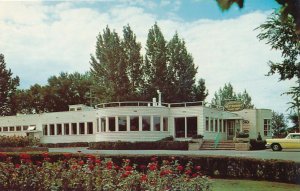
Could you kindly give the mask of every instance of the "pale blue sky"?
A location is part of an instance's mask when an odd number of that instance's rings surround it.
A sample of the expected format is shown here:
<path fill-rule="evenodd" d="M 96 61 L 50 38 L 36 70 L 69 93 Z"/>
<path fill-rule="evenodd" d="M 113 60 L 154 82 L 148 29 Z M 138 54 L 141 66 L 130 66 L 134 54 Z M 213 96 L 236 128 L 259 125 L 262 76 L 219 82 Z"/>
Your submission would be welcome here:
<path fill-rule="evenodd" d="M 275 0 L 245 0 L 245 7 L 241 10 L 235 5 L 228 11 L 222 12 L 214 0 L 151 1 L 141 0 L 102 0 L 98 1 L 0 1 L 0 52 L 4 54 L 7 64 L 14 74 L 19 76 L 21 80 L 21 88 L 27 88 L 36 83 L 45 84 L 51 75 L 57 75 L 61 72 L 84 72 L 89 70 L 90 66 L 89 62 L 90 56 L 95 50 L 96 37 L 107 25 L 121 35 L 122 27 L 129 24 L 143 46 L 143 53 L 148 31 L 156 21 L 159 25 L 166 39 L 169 40 L 177 30 L 180 37 L 184 39 L 189 52 L 191 53 L 198 68 L 197 78 L 204 78 L 210 95 L 206 101 L 210 102 L 215 92 L 226 83 L 231 82 L 236 91 L 240 92 L 246 89 L 252 97 L 254 105 L 258 108 L 269 108 L 283 113 L 288 107 L 287 103 L 291 99 L 287 96 L 280 96 L 291 86 L 296 84 L 292 81 L 278 82 L 278 76 L 266 77 L 269 68 L 267 64 L 268 60 L 280 61 L 281 57 L 279 52 L 271 50 L 269 46 L 257 40 L 256 35 L 260 32 L 254 29 L 264 22 L 269 14 L 278 6 Z"/>

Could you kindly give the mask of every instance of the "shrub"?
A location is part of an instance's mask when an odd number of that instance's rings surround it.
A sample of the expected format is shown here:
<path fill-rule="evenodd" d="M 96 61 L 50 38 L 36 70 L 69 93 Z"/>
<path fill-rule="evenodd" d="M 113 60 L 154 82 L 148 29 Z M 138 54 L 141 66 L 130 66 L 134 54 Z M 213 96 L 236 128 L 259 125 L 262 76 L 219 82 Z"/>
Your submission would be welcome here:
<path fill-rule="evenodd" d="M 167 137 L 166 137 L 158 141 L 174 141 L 174 137 L 173 136 L 169 136 Z"/>
<path fill-rule="evenodd" d="M 201 139 L 205 136 L 198 134 L 200 135 L 194 135 L 193 134 L 192 139 Z"/>
<path fill-rule="evenodd" d="M 250 139 L 251 150 L 262 150 L 266 149 L 265 144 L 266 146 L 266 141 L 258 140 L 254 139 Z"/>
<path fill-rule="evenodd" d="M 30 138 L 26 136 L 15 136 L 17 135 L 11 136 L 6 136 L 2 135 L 1 137 L 0 135 L 0 147 L 22 147 L 33 146 L 37 146 L 39 144 L 40 140 L 36 138 Z"/>
<path fill-rule="evenodd" d="M 69 147 L 88 147 L 89 145 L 89 143 L 87 142 L 74 142 L 72 143 L 51 143 L 41 144 L 39 145 L 43 147 L 54 148 Z"/>
<path fill-rule="evenodd" d="M 238 132 L 240 133 L 237 133 L 236 137 L 239 138 L 249 138 L 249 134 L 242 132 Z"/>
<path fill-rule="evenodd" d="M 103 150 L 188 150 L 188 142 L 186 141 L 167 141 L 147 142 L 124 142 L 118 141 L 120 142 L 93 142 L 89 143 L 89 147 L 90 149 Z"/>

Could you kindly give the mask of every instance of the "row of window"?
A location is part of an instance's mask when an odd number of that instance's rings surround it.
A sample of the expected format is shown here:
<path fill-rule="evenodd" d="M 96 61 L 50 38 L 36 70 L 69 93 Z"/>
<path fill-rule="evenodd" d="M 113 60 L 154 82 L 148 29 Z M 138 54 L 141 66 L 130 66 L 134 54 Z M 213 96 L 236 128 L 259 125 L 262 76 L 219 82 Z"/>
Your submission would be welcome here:
<path fill-rule="evenodd" d="M 12 126 L 6 127 L 8 126 L 2 127 L 0 127 L 0 132 L 13 132 L 20 131 L 24 131 L 28 130 L 29 125 L 25 125 L 21 126 Z M 36 126 L 34 125 L 30 125 L 30 127 Z"/>
<path fill-rule="evenodd" d="M 49 124 L 44 124 L 42 125 L 43 129 L 43 135 L 66 135 L 78 135 L 93 134 L 93 122 L 80 122 L 78 123 L 67 123 Z"/>
<path fill-rule="evenodd" d="M 97 131 L 98 133 L 101 129 L 101 132 L 108 132 L 129 131 L 168 131 L 168 119 L 167 117 L 155 116 L 119 116 L 115 117 L 103 117 L 98 119 L 98 123 L 100 124 L 100 128 L 99 130 L 99 125 L 96 126 L 98 127 Z"/>
<path fill-rule="evenodd" d="M 224 132 L 225 134 L 226 130 L 226 123 L 227 121 L 222 119 L 214 118 L 212 118 L 206 117 L 206 122 L 205 131 L 212 132 Z"/>

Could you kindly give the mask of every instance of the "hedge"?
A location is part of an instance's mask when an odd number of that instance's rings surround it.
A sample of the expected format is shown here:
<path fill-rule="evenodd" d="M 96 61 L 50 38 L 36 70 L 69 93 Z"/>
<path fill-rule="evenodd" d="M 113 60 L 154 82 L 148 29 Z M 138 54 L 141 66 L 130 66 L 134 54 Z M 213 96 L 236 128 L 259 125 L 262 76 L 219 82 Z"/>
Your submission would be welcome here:
<path fill-rule="evenodd" d="M 188 150 L 188 142 L 186 141 L 167 141 L 147 142 L 122 142 L 118 141 L 120 142 L 93 142 L 89 143 L 89 149 L 96 150 Z"/>
<path fill-rule="evenodd" d="M 39 145 L 42 147 L 54 148 L 69 147 L 89 147 L 89 143 L 87 142 L 74 142 L 72 143 L 44 143 Z"/>
<path fill-rule="evenodd" d="M 250 139 L 251 150 L 262 150 L 266 149 L 266 141 L 258 140 L 254 139 Z"/>
<path fill-rule="evenodd" d="M 179 164 L 185 165 L 189 162 L 191 162 L 195 165 L 199 165 L 206 176 L 207 175 L 216 178 L 250 179 L 292 183 L 300 184 L 300 164 L 292 161 L 274 160 L 270 160 L 254 159 L 239 157 L 213 156 L 165 156 L 162 155 L 154 157 L 160 166 L 163 160 L 178 160 Z M 131 156 L 123 155 L 102 155 L 95 156 L 102 159 L 107 158 L 111 158 L 114 162 L 120 166 L 123 163 L 124 159 L 130 159 L 131 163 L 139 165 L 148 165 L 149 162 L 153 161 L 153 156 L 129 155 Z M 55 162 L 59 160 L 64 160 L 67 158 L 79 158 L 86 161 L 91 155 L 60 153 L 46 153 L 47 157 L 51 162 Z M 9 159 L 16 164 L 20 162 L 20 154 L 16 153 L 0 153 L 0 162 Z M 32 162 L 42 161 L 45 157 L 45 153 L 41 154 L 42 153 L 28 153 Z"/>

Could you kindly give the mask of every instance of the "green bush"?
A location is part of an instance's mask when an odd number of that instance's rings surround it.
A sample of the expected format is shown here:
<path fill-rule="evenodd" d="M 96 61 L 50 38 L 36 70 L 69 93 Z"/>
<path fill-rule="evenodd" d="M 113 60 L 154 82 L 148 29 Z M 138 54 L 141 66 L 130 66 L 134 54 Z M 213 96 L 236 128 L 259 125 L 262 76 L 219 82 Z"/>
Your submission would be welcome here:
<path fill-rule="evenodd" d="M 246 158 L 218 156 L 175 156 L 177 157 L 169 156 L 148 156 L 132 155 L 128 156 L 124 155 L 112 156 L 108 155 L 104 156 L 100 155 L 95 157 L 105 160 L 104 158 L 110 158 L 113 162 L 119 166 L 121 166 L 125 159 L 128 159 L 137 166 L 147 166 L 151 160 L 156 162 L 160 166 L 167 161 L 177 161 L 184 166 L 190 163 L 196 166 L 201 166 L 202 173 L 212 177 L 219 178 L 246 179 L 263 180 L 293 183 L 300 184 L 300 163 L 290 161 L 274 160 L 267 160 Z M 72 158 L 79 159 L 85 162 L 91 158 L 91 155 L 85 155 L 78 152 L 77 154 L 61 153 L 29 153 L 32 163 L 36 164 L 45 159 L 50 162 L 64 161 L 66 159 Z M 20 164 L 22 161 L 22 157 L 27 158 L 25 153 L 20 154 L 16 153 L 0 153 L 0 164 L 8 160 L 15 164 Z"/>
<path fill-rule="evenodd" d="M 54 148 L 69 147 L 88 147 L 89 145 L 89 143 L 87 142 L 75 142 L 71 143 L 44 143 L 39 145 L 43 147 Z"/>
<path fill-rule="evenodd" d="M 23 147 L 32 146 L 36 146 L 38 145 L 40 140 L 36 138 L 30 138 L 26 136 L 15 136 L 17 135 L 11 136 L 7 136 L 1 135 L 0 138 L 0 147 Z"/>
<path fill-rule="evenodd" d="M 239 138 L 249 138 L 249 134 L 248 133 L 240 132 L 238 133 L 237 133 L 236 137 Z"/>
<path fill-rule="evenodd" d="M 147 142 L 124 142 L 118 141 L 120 142 L 93 142 L 89 143 L 89 147 L 90 149 L 101 150 L 188 150 L 188 142 L 186 141 L 167 141 Z"/>
<path fill-rule="evenodd" d="M 250 139 L 250 142 L 251 150 L 262 150 L 266 149 L 265 144 L 266 146 L 266 141 L 253 139 Z"/>

